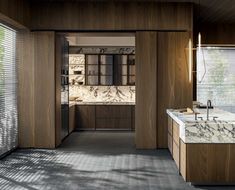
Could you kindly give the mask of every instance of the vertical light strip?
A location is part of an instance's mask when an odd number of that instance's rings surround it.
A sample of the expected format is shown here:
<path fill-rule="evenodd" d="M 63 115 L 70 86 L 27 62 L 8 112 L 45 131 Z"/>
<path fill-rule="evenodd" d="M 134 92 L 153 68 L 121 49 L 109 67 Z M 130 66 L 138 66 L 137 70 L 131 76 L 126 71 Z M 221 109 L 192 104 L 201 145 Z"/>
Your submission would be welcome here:
<path fill-rule="evenodd" d="M 188 50 L 189 50 L 188 54 L 189 52 L 188 57 L 189 55 L 188 59 L 190 59 L 188 61 L 189 65 L 188 63 L 189 71 L 189 81 L 191 84 L 192 78 L 192 41 L 193 40 L 189 39 L 189 47 Z"/>
<path fill-rule="evenodd" d="M 201 35 L 199 31 L 198 36 L 198 60 L 200 64 L 201 62 Z"/>

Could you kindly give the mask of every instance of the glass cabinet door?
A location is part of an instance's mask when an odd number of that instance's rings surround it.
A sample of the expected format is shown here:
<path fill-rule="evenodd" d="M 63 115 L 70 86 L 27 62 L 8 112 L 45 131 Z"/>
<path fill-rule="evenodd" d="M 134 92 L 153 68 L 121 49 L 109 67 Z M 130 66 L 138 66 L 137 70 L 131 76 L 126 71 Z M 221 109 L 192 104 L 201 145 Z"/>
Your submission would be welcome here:
<path fill-rule="evenodd" d="M 86 71 L 87 81 L 87 85 L 98 85 L 99 83 L 99 56 L 97 55 L 86 55 Z"/>

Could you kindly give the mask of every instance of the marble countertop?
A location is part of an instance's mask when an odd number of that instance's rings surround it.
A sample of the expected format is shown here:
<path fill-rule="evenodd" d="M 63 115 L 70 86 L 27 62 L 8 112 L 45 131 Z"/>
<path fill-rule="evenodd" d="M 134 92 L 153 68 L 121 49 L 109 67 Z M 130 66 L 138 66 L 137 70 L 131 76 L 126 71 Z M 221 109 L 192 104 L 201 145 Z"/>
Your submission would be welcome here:
<path fill-rule="evenodd" d="M 70 105 L 135 105 L 135 102 L 84 102 L 74 101 L 70 101 Z"/>
<path fill-rule="evenodd" d="M 195 120 L 195 115 L 193 114 L 186 114 L 180 113 L 180 110 L 167 109 L 167 114 L 179 124 L 180 128 L 180 137 L 184 143 L 235 143 L 235 114 L 225 111 L 218 109 L 210 109 L 210 117 L 208 122 L 206 119 L 206 109 L 201 109 L 197 110 L 199 111 L 198 117 L 203 117 L 203 120 L 197 119 L 199 120 Z M 213 121 L 213 117 L 219 117 L 214 120 Z"/>

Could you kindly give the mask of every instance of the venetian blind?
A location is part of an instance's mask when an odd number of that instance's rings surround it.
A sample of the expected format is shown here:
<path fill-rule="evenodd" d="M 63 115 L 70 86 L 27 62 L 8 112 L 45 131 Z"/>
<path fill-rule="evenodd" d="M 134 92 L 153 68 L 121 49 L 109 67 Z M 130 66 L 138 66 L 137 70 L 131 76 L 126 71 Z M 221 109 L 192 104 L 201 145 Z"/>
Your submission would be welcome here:
<path fill-rule="evenodd" d="M 9 151 L 17 146 L 18 136 L 18 130 L 17 109 L 17 88 L 16 65 L 16 32 L 13 30 L 1 24 L 0 25 L 0 156 Z"/>
<path fill-rule="evenodd" d="M 199 56 L 199 51 L 197 51 L 197 100 L 202 103 L 206 104 L 207 100 L 211 100 L 213 105 L 223 109 L 231 112 L 235 112 L 235 48 L 231 47 L 203 47 Z"/>

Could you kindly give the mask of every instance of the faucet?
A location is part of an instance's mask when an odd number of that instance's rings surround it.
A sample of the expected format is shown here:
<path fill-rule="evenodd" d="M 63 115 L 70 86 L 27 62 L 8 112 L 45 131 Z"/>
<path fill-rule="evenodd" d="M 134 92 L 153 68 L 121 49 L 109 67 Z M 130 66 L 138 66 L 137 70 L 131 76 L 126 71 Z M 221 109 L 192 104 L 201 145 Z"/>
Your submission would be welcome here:
<path fill-rule="evenodd" d="M 209 120 L 209 109 L 211 106 L 211 100 L 208 100 L 207 103 L 207 120 Z"/>

